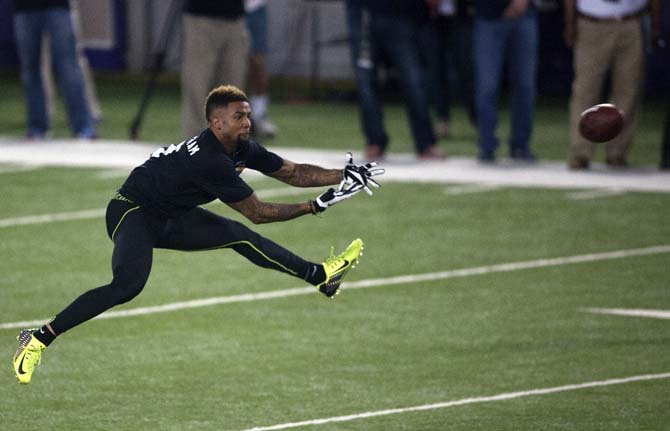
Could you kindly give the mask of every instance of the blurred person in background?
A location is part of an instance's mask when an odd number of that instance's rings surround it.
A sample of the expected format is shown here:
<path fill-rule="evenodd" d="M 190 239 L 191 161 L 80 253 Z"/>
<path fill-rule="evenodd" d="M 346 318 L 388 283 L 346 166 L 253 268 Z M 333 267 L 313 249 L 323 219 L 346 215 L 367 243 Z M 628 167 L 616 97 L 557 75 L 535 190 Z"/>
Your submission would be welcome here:
<path fill-rule="evenodd" d="M 86 98 L 83 74 L 78 61 L 75 33 L 68 0 L 15 0 L 14 28 L 21 69 L 21 77 L 27 101 L 27 112 L 28 122 L 26 135 L 28 139 L 43 139 L 48 135 L 50 124 L 41 67 L 42 46 L 46 35 L 49 41 L 53 67 L 60 90 L 64 97 L 69 119 L 70 129 L 75 137 L 85 139 L 94 139 L 96 135 L 95 123 Z"/>
<path fill-rule="evenodd" d="M 260 137 L 274 137 L 277 132 L 277 127 L 268 117 L 268 107 L 270 102 L 269 87 L 269 79 L 266 64 L 266 58 L 268 50 L 268 24 L 266 0 L 245 0 L 246 23 L 251 37 L 251 48 L 249 54 L 249 65 L 247 85 L 250 96 L 250 102 L 254 117 L 253 134 Z"/>
<path fill-rule="evenodd" d="M 90 111 L 96 124 L 102 121 L 102 112 L 90 66 L 81 44 L 81 31 L 79 7 L 79 0 L 70 0 L 70 8 L 72 19 L 76 48 L 77 58 L 84 80 L 85 92 L 86 100 L 89 106 Z M 56 93 L 55 82 L 51 67 L 52 63 L 51 54 L 48 37 L 45 35 L 42 47 L 41 70 L 47 103 L 47 114 L 51 119 L 56 111 Z"/>
<path fill-rule="evenodd" d="M 618 168 L 629 166 L 627 158 L 638 122 L 644 81 L 645 57 L 644 48 L 643 19 L 651 3 L 647 0 L 564 0 L 565 25 L 564 38 L 566 45 L 573 48 L 573 64 L 574 74 L 570 104 L 570 141 L 567 164 L 570 169 L 580 170 L 588 169 L 595 150 L 595 144 L 582 137 L 578 130 L 580 114 L 586 109 L 603 101 L 603 86 L 609 72 L 611 85 L 608 100 L 624 111 L 624 127 L 618 136 L 605 144 L 606 163 L 609 167 Z M 660 2 L 653 0 L 651 4 L 654 36 L 660 35 L 660 21 L 656 18 Z"/>
<path fill-rule="evenodd" d="M 435 109 L 437 117 L 434 123 L 435 134 L 439 138 L 446 138 L 449 134 L 450 110 L 455 98 L 452 92 L 452 81 L 457 82 L 457 92 L 463 103 L 471 124 L 475 125 L 473 70 L 472 47 L 472 33 L 474 8 L 471 0 L 427 0 L 431 10 L 431 25 L 422 37 L 428 69 L 430 76 L 428 80 L 428 94 Z M 455 80 L 452 80 L 452 72 L 455 72 Z"/>
<path fill-rule="evenodd" d="M 202 116 L 203 107 L 202 102 L 206 97 L 210 89 L 224 82 L 244 89 L 247 72 L 249 45 L 249 36 L 245 21 L 244 0 L 187 0 L 185 4 L 185 13 L 183 19 L 183 44 L 181 74 L 182 112 L 182 125 L 184 138 L 189 138 L 199 133 L 206 125 Z"/>
<path fill-rule="evenodd" d="M 476 117 L 479 136 L 478 141 L 480 149 L 479 159 L 483 162 L 494 162 L 499 142 L 496 132 L 498 120 L 498 102 L 503 74 L 503 65 L 508 64 L 508 75 L 510 87 L 511 134 L 509 138 L 509 154 L 512 159 L 531 163 L 536 159 L 530 149 L 530 142 L 533 126 L 534 107 L 536 91 L 536 69 L 538 53 L 538 22 L 537 13 L 530 0 L 475 0 L 474 44 Z"/>
<path fill-rule="evenodd" d="M 370 19 L 369 12 L 363 8 L 362 0 L 345 0 L 351 60 L 357 85 L 357 91 L 361 125 L 366 139 L 366 156 L 368 160 L 374 160 L 383 157 L 389 142 L 389 138 L 384 127 L 383 112 L 377 89 L 377 79 L 376 69 L 373 58 L 373 48 L 370 36 Z"/>
<path fill-rule="evenodd" d="M 361 105 L 362 122 L 367 141 L 366 153 L 369 160 L 382 158 L 387 150 L 388 138 L 384 130 L 382 108 L 376 97 L 374 74 L 375 61 L 378 53 L 386 57 L 398 72 L 398 81 L 404 101 L 417 156 L 424 160 L 446 158 L 446 153 L 437 145 L 430 116 L 428 100 L 424 86 L 424 72 L 419 58 L 420 42 L 420 32 L 424 26 L 429 25 L 428 14 L 428 5 L 422 1 L 408 0 L 347 0 L 347 18 L 351 36 L 352 59 L 359 88 L 359 101 Z"/>

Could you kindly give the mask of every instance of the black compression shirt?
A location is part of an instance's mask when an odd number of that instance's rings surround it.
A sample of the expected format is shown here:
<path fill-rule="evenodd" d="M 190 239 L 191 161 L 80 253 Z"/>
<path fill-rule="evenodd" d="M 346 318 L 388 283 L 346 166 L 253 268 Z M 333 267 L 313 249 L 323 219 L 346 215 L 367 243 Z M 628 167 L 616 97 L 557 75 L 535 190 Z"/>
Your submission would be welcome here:
<path fill-rule="evenodd" d="M 195 207 L 219 199 L 226 203 L 239 202 L 254 193 L 250 186 L 239 177 L 242 168 L 250 168 L 267 174 L 279 170 L 284 162 L 281 158 L 254 141 L 239 141 L 234 155 L 226 154 L 223 146 L 209 129 L 205 129 L 200 135 L 176 145 L 161 148 L 154 152 L 145 163 L 134 169 L 120 190 L 121 194 L 151 213 L 164 217 L 177 217 Z"/>

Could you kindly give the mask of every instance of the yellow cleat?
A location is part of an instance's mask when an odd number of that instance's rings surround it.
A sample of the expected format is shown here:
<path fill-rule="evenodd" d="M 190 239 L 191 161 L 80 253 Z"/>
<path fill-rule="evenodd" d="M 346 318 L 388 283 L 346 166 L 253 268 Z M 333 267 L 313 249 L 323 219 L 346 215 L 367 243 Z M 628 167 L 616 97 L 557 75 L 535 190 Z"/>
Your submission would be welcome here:
<path fill-rule="evenodd" d="M 319 291 L 328 297 L 331 297 L 337 294 L 341 283 L 344 277 L 356 264 L 361 256 L 364 245 L 362 239 L 356 239 L 340 254 L 336 256 L 333 255 L 333 250 L 331 247 L 331 255 L 322 264 L 326 274 L 326 280 L 317 286 Z"/>
<path fill-rule="evenodd" d="M 21 384 L 26 384 L 30 383 L 34 370 L 40 363 L 42 351 L 47 347 L 44 344 L 35 338 L 33 334 L 33 330 L 27 329 L 21 331 L 17 338 L 19 345 L 18 349 L 13 359 L 13 366 L 16 376 Z"/>

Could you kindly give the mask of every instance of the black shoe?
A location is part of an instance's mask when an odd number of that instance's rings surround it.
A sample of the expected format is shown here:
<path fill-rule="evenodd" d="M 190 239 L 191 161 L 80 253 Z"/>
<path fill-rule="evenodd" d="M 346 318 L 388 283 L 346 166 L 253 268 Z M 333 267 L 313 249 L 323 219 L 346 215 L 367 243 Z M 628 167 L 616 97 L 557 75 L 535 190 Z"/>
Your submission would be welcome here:
<path fill-rule="evenodd" d="M 510 155 L 511 159 L 517 161 L 531 163 L 536 161 L 536 157 L 530 150 L 526 149 L 512 149 Z"/>
<path fill-rule="evenodd" d="M 495 162 L 495 153 L 492 151 L 481 151 L 479 157 L 479 162 L 482 163 L 490 164 Z"/>

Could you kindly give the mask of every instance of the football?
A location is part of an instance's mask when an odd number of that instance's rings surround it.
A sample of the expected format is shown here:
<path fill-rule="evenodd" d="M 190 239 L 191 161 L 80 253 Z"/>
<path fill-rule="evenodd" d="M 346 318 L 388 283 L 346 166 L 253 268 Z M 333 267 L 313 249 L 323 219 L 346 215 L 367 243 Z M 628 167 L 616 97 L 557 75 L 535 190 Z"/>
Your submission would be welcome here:
<path fill-rule="evenodd" d="M 624 121 L 624 115 L 622 111 L 613 104 L 598 104 L 588 109 L 581 113 L 579 123 L 579 131 L 581 135 L 589 141 L 598 143 L 610 141 L 616 137 L 622 130 Z"/>

